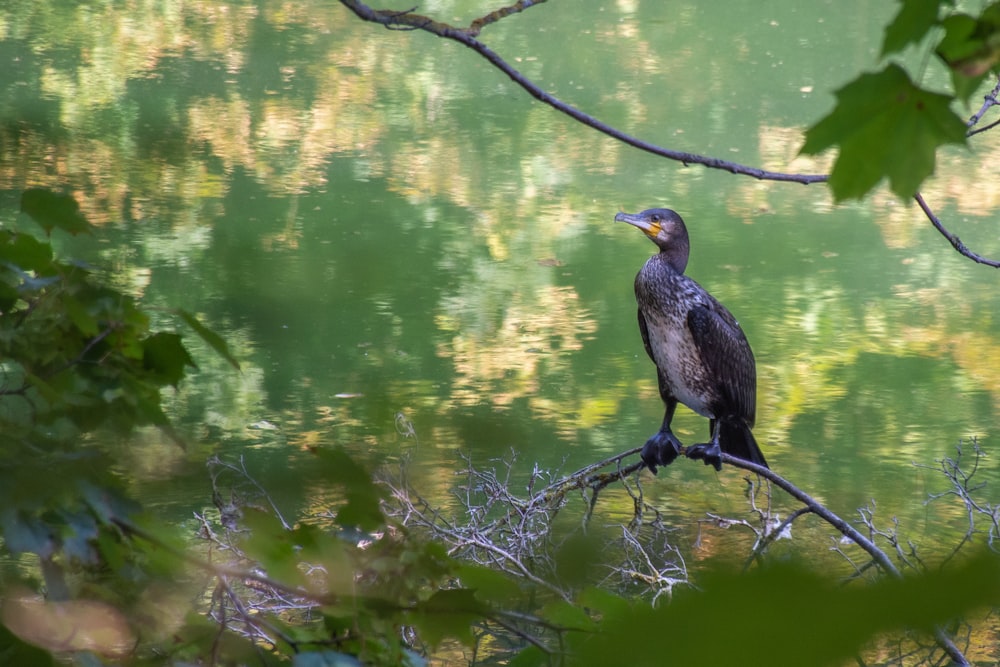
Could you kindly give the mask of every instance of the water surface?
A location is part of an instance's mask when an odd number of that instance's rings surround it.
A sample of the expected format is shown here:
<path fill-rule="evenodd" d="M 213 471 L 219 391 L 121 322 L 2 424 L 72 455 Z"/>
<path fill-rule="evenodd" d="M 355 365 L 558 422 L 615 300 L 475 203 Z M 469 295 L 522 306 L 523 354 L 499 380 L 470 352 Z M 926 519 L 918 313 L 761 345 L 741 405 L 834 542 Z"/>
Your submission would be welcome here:
<path fill-rule="evenodd" d="M 197 343 L 199 369 L 170 400 L 171 414 L 195 446 L 183 453 L 155 432 L 136 438 L 123 470 L 145 502 L 180 518 L 210 502 L 203 462 L 210 453 L 241 456 L 285 508 L 314 507 L 328 496 L 324 482 L 309 473 L 310 448 L 341 445 L 373 461 L 411 456 L 414 484 L 435 501 L 448 505 L 465 455 L 478 465 L 516 455 L 515 479 L 535 466 L 565 472 L 640 444 L 658 427 L 662 408 L 636 326 L 631 279 L 654 247 L 635 229 L 612 223 L 616 211 L 669 205 L 686 217 L 693 242 L 689 272 L 734 312 L 747 332 L 759 363 L 757 435 L 771 466 L 845 515 L 876 497 L 884 520 L 897 514 L 916 539 L 943 536 L 953 510 L 922 503 L 945 482 L 910 462 L 932 464 L 969 436 L 992 447 L 1000 395 L 1000 310 L 996 273 L 959 257 L 918 212 L 880 190 L 865 202 L 835 206 L 822 186 L 779 185 L 672 163 L 623 146 L 541 105 L 469 50 L 422 33 L 389 31 L 361 22 L 336 3 L 206 2 L 81 6 L 39 1 L 0 8 L 0 176 L 3 225 L 24 224 L 15 209 L 20 190 L 34 185 L 71 190 L 98 229 L 93 239 L 58 240 L 64 250 L 107 267 L 110 278 L 154 308 L 187 308 L 225 336 L 244 367 L 239 375 Z M 486 29 L 481 39 L 547 90 L 617 128 L 668 147 L 783 171 L 824 172 L 830 161 L 797 157 L 803 130 L 833 106 L 832 90 L 876 63 L 880 34 L 894 7 L 882 3 L 641 3 L 588 1 L 544 4 Z M 949 226 L 979 253 L 1000 257 L 991 137 L 979 135 L 972 150 L 948 150 L 924 193 Z M 744 512 L 741 475 L 682 460 L 645 484 L 650 497 L 685 526 L 708 512 Z M 432 2 L 419 11 L 465 22 L 493 7 L 481 2 Z M 681 408 L 674 429 L 686 443 L 705 438 L 706 421 Z M 946 81 L 931 60 L 922 70 L 926 81 Z M 624 498 L 609 500 L 611 513 L 628 510 Z"/>

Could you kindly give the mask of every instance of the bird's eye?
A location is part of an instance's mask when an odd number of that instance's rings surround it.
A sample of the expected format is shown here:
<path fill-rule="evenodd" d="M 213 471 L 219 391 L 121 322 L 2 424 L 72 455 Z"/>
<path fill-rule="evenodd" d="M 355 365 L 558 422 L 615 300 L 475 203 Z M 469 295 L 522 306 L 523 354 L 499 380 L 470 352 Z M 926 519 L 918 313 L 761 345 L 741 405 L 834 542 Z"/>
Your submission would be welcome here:
<path fill-rule="evenodd" d="M 651 217 L 652 222 L 657 223 L 661 221 L 661 218 L 659 214 L 653 214 Z"/>

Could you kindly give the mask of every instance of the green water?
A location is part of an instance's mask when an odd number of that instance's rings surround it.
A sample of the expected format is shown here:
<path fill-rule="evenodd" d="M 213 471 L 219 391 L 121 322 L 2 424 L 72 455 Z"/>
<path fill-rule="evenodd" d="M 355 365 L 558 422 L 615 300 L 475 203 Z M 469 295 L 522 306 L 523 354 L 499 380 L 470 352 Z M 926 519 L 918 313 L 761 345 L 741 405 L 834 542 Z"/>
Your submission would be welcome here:
<path fill-rule="evenodd" d="M 244 367 L 240 375 L 199 347 L 199 370 L 170 399 L 171 414 L 194 445 L 185 453 L 156 432 L 137 436 L 122 470 L 144 502 L 180 519 L 210 502 L 203 460 L 211 453 L 240 456 L 286 510 L 322 505 L 325 484 L 309 472 L 309 448 L 341 445 L 372 459 L 412 456 L 413 482 L 429 497 L 447 505 L 465 454 L 478 464 L 516 455 L 518 476 L 533 468 L 568 471 L 645 442 L 663 416 L 653 373 L 637 331 L 631 279 L 654 247 L 635 229 L 612 223 L 616 211 L 666 205 L 686 217 L 693 242 L 689 272 L 732 310 L 747 332 L 758 363 L 757 436 L 771 466 L 845 515 L 876 497 L 883 518 L 898 515 L 914 538 L 942 535 L 955 513 L 921 501 L 945 485 L 934 473 L 912 467 L 951 454 L 958 439 L 976 436 L 988 451 L 994 446 L 1000 396 L 1000 305 L 996 273 L 959 257 L 918 212 L 880 191 L 865 203 L 834 206 L 822 186 L 778 185 L 670 162 L 627 148 L 542 106 L 469 50 L 422 33 L 391 31 L 361 22 L 336 2 L 123 2 L 88 5 L 31 1 L 0 7 L 0 224 L 22 224 L 15 202 L 24 187 L 41 186 L 72 191 L 97 230 L 92 239 L 56 239 L 65 251 L 94 262 L 151 308 L 187 308 L 226 337 Z M 608 2 L 549 2 L 486 29 L 481 39 L 546 89 L 613 126 L 667 147 L 783 171 L 823 172 L 830 162 L 796 158 L 803 129 L 832 107 L 832 91 L 876 61 L 881 31 L 895 7 L 883 2 L 768 3 Z M 979 253 L 1000 257 L 991 138 L 980 136 L 972 150 L 946 152 L 924 194 L 951 228 Z M 681 524 L 715 511 L 743 512 L 741 474 L 680 461 L 646 484 L 648 495 Z M 446 20 L 469 20 L 494 6 L 483 3 L 430 2 L 419 10 Z M 681 408 L 674 429 L 685 443 L 704 439 L 706 421 Z M 944 80 L 931 61 L 923 69 L 926 81 Z"/>

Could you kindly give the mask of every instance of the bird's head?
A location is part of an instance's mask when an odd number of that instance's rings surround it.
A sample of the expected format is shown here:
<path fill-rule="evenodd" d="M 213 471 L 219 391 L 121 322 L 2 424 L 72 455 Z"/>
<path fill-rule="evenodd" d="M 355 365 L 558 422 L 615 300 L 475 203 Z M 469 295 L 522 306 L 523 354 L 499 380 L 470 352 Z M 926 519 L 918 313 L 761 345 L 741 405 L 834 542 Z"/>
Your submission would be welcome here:
<path fill-rule="evenodd" d="M 682 273 L 686 267 L 690 248 L 688 234 L 682 218 L 674 210 L 662 208 L 647 209 L 637 214 L 631 214 L 620 212 L 615 216 L 615 222 L 625 222 L 639 228 L 656 244 L 660 251 L 668 255 L 675 269 Z"/>

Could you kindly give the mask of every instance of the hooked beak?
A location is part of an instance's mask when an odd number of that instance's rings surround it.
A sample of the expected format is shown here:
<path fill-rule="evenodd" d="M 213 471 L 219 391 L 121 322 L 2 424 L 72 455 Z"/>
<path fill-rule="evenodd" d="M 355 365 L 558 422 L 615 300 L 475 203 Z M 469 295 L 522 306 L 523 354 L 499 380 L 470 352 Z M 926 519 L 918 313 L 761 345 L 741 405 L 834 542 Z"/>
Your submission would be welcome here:
<path fill-rule="evenodd" d="M 647 236 L 656 237 L 660 230 L 660 225 L 656 223 L 651 222 L 645 217 L 640 214 L 631 214 L 623 212 L 618 212 L 615 217 L 615 222 L 624 222 L 632 225 L 642 230 Z"/>

